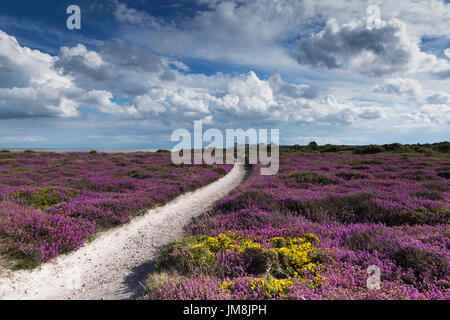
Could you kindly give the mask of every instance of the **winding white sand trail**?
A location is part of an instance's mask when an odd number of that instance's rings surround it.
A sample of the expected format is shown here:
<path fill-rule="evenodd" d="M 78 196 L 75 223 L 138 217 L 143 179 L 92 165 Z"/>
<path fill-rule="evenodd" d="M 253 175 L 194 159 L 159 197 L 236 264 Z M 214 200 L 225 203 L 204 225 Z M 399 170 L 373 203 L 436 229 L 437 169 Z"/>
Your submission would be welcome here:
<path fill-rule="evenodd" d="M 178 238 L 182 237 L 184 227 L 194 218 L 206 212 L 214 202 L 222 198 L 245 179 L 246 172 L 243 166 L 236 164 L 230 172 L 220 179 L 206 186 L 180 196 L 163 206 L 149 210 L 143 215 L 132 219 L 130 223 L 108 230 L 93 241 L 77 251 L 57 258 L 33 271 L 7 271 L 0 274 L 0 299 L 128 299 L 138 296 L 142 289 L 139 282 L 144 280 L 146 274 L 151 270 L 161 248 Z"/>

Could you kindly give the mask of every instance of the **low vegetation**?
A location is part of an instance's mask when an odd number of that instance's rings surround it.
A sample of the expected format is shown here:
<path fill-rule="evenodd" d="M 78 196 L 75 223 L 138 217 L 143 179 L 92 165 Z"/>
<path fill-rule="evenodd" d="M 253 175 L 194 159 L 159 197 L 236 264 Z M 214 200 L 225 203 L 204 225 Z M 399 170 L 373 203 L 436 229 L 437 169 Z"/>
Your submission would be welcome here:
<path fill-rule="evenodd" d="M 450 168 L 450 156 L 438 152 L 432 156 L 421 154 L 405 154 L 403 146 L 392 145 L 393 152 L 373 153 L 379 149 L 372 147 L 361 149 L 350 147 L 349 152 L 327 153 L 320 147 L 313 145 L 309 148 L 320 148 L 311 153 L 303 153 L 293 147 L 281 153 L 279 174 L 272 176 L 262 176 L 254 169 L 247 181 L 215 205 L 209 215 L 189 227 L 184 238 L 175 242 L 163 250 L 155 271 L 148 279 L 146 299 L 448 299 L 450 283 L 449 267 L 450 255 L 449 247 L 450 183 L 446 174 Z M 371 265 L 380 268 L 380 290 L 367 287 L 368 269 Z M 432 150 L 439 150 L 446 144 L 434 144 Z"/>
<path fill-rule="evenodd" d="M 128 222 L 132 217 L 151 207 L 165 203 L 181 193 L 195 189 L 219 178 L 232 168 L 228 165 L 200 166 L 186 166 L 179 168 L 170 165 L 170 153 L 146 153 L 110 154 L 93 151 L 86 153 L 43 153 L 29 150 L 24 152 L 0 152 L 0 254 L 12 267 L 19 268 L 33 267 L 58 255 L 78 249 L 97 232 L 116 225 Z"/>

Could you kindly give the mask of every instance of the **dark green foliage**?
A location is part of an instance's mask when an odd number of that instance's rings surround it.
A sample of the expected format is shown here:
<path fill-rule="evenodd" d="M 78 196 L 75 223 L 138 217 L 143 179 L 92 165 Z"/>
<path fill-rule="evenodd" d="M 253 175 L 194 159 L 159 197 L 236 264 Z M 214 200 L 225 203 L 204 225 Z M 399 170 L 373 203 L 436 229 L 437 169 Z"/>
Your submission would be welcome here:
<path fill-rule="evenodd" d="M 335 181 L 332 178 L 325 174 L 320 172 L 304 171 L 295 171 L 297 172 L 292 172 L 287 175 L 287 177 L 295 179 L 297 183 L 310 183 L 314 184 L 325 185 L 331 184 Z"/>
<path fill-rule="evenodd" d="M 396 143 L 380 145 L 351 146 L 343 145 L 333 145 L 329 144 L 322 146 L 311 144 L 305 146 L 301 146 L 297 144 L 292 146 L 280 146 L 280 152 L 293 153 L 315 153 L 319 152 L 322 153 L 341 153 L 346 154 L 350 153 L 359 154 L 395 153 L 404 154 L 424 154 L 430 156 L 439 153 L 450 153 L 450 142 L 446 141 L 444 142 L 429 144 L 414 144 L 412 145 Z"/>
<path fill-rule="evenodd" d="M 382 146 L 374 145 L 370 145 L 366 146 L 362 146 L 355 149 L 354 153 L 357 154 L 374 154 L 384 152 L 385 150 Z"/>

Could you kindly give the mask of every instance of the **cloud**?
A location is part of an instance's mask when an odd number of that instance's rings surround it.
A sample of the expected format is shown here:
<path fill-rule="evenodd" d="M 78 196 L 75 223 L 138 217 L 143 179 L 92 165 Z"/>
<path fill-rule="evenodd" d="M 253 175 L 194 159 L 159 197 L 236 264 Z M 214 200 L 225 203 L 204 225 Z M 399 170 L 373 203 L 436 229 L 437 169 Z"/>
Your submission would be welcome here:
<path fill-rule="evenodd" d="M 64 93 L 65 90 L 55 90 L 54 88 L 43 86 L 44 87 L 6 88 L 0 88 L 0 118 L 40 117 L 73 117 L 77 115 L 77 111 L 78 103 L 66 97 Z"/>
<path fill-rule="evenodd" d="M 448 48 L 444 50 L 444 53 L 447 58 L 450 58 L 450 48 Z"/>
<path fill-rule="evenodd" d="M 303 98 L 312 99 L 317 98 L 321 90 L 317 87 L 301 84 L 303 85 L 297 85 L 288 83 L 282 80 L 280 74 L 275 74 L 269 79 L 269 83 L 275 94 L 283 95 L 292 98 Z"/>
<path fill-rule="evenodd" d="M 105 90 L 87 89 L 79 88 L 75 82 L 77 76 L 82 75 L 84 80 L 88 77 L 99 81 L 111 78 L 100 76 L 107 73 L 107 64 L 97 52 L 87 50 L 85 46 L 80 44 L 72 48 L 62 47 L 58 58 L 20 45 L 15 38 L 0 30 L 0 62 L 2 67 L 0 71 L 0 118 L 45 117 L 62 117 L 67 118 L 79 116 L 79 108 L 81 104 L 107 114 L 134 116 L 136 112 L 133 106 L 123 106 L 113 102 L 113 94 Z"/>
<path fill-rule="evenodd" d="M 62 47 L 58 58 L 55 62 L 55 67 L 61 70 L 65 74 L 69 74 L 73 75 L 78 74 L 82 74 L 91 78 L 96 81 L 102 81 L 114 78 L 115 75 L 111 68 L 102 58 L 97 52 L 88 50 L 83 44 L 79 44 L 76 46 L 71 48 L 67 47 Z"/>
<path fill-rule="evenodd" d="M 29 48 L 20 46 L 15 38 L 0 30 L 0 88 L 7 88 L 33 86 L 41 86 L 45 85 L 49 87 L 58 88 L 70 86 L 70 79 L 60 75 L 52 68 L 55 58 L 49 55 L 36 50 L 32 50 Z"/>
<path fill-rule="evenodd" d="M 120 67 L 132 68 L 139 71 L 151 73 L 157 72 L 161 70 L 163 65 L 161 59 L 155 54 L 149 50 L 144 50 L 136 46 L 132 45 L 128 45 L 118 42 L 114 43 L 107 43 L 102 45 L 99 49 L 102 54 L 109 58 L 114 65 Z"/>
<path fill-rule="evenodd" d="M 313 67 L 324 67 L 329 69 L 344 68 L 351 68 L 370 76 L 379 76 L 405 70 L 413 59 L 413 55 L 417 50 L 412 42 L 408 37 L 405 24 L 399 20 L 393 19 L 389 21 L 380 21 L 380 28 L 369 28 L 365 19 L 355 22 L 339 25 L 334 19 L 330 19 L 322 31 L 300 41 L 298 57 L 299 63 L 309 65 Z"/>
<path fill-rule="evenodd" d="M 262 0 L 252 2 L 230 1 L 199 1 L 199 10 L 195 11 L 185 19 L 178 19 L 174 22 L 160 19 L 145 11 L 129 8 L 126 4 L 116 1 L 115 17 L 121 23 L 123 35 L 134 41 L 151 47 L 163 55 L 192 57 L 210 60 L 230 61 L 243 65 L 247 64 L 265 66 L 272 61 L 277 61 L 276 65 L 295 67 L 295 61 L 278 46 L 274 42 L 285 38 L 287 34 L 298 34 L 298 28 L 302 22 L 301 18 L 307 11 L 304 2 Z M 180 12 L 180 16 L 183 16 L 184 12 Z"/>
<path fill-rule="evenodd" d="M 218 74 L 211 76 L 179 73 L 178 69 L 186 69 L 183 63 L 165 57 L 161 58 L 152 52 L 120 43 L 106 43 L 99 47 L 97 51 L 90 50 L 81 44 L 71 47 L 62 47 L 59 56 L 53 57 L 43 54 L 47 59 L 46 71 L 65 81 L 66 86 L 54 91 L 44 85 L 3 90 L 1 103 L 4 117 L 48 116 L 69 117 L 79 116 L 79 106 L 86 107 L 121 118 L 144 119 L 156 116 L 167 124 L 191 122 L 193 120 L 204 119 L 210 123 L 231 123 L 235 121 L 258 123 L 270 122 L 275 123 L 292 121 L 304 124 L 317 122 L 324 123 L 350 124 L 360 120 L 375 119 L 382 116 L 379 109 L 372 107 L 359 107 L 349 103 L 337 103 L 334 97 L 323 98 L 320 88 L 303 84 L 291 84 L 283 81 L 280 75 L 276 74 L 267 80 L 261 80 L 254 72 L 233 76 Z"/>
<path fill-rule="evenodd" d="M 376 28 L 369 26 L 366 18 L 340 25 L 335 19 L 330 19 L 321 31 L 313 34 L 309 37 L 301 39 L 299 43 L 299 51 L 297 55 L 298 62 L 313 67 L 323 67 L 329 69 L 348 69 L 368 76 L 379 77 L 387 75 L 408 73 L 427 72 L 442 80 L 450 76 L 450 64 L 446 61 L 438 58 L 434 55 L 422 52 L 416 42 L 410 36 L 407 31 L 406 23 L 397 19 L 391 19 L 387 21 L 380 20 L 380 25 Z"/>
<path fill-rule="evenodd" d="M 84 45 L 80 44 L 70 48 L 66 47 L 61 48 L 59 56 L 55 58 L 55 68 L 61 73 L 65 75 L 69 75 L 77 86 L 86 90 L 94 89 L 114 92 L 114 93 L 126 98 L 144 94 L 152 87 L 163 81 L 171 81 L 175 80 L 178 69 L 185 69 L 187 68 L 183 63 L 176 60 L 158 56 L 150 50 L 143 49 L 136 46 L 117 42 L 111 42 L 109 43 L 104 43 L 96 48 L 96 51 L 87 49 Z"/>
<path fill-rule="evenodd" d="M 410 122 L 417 123 L 421 123 L 441 125 L 450 125 L 450 104 L 426 104 L 421 106 L 419 110 L 409 113 L 404 115 L 404 118 Z"/>
<path fill-rule="evenodd" d="M 1 141 L 5 143 L 24 142 L 34 142 L 45 141 L 45 139 L 43 137 L 39 136 L 8 136 L 0 138 Z"/>
<path fill-rule="evenodd" d="M 439 93 L 436 93 L 427 97 L 426 100 L 429 104 L 445 104 L 450 106 L 450 94 L 442 92 L 437 92 Z"/>
<path fill-rule="evenodd" d="M 267 80 L 262 80 L 253 72 L 232 77 L 225 75 L 218 75 L 207 77 L 207 86 L 203 81 L 205 76 L 189 75 L 178 75 L 175 84 L 152 88 L 147 94 L 138 96 L 133 100 L 133 104 L 141 115 L 149 117 L 156 116 L 168 123 L 183 123 L 206 118 L 209 123 L 220 126 L 235 125 L 241 123 L 257 125 L 291 123 L 295 123 L 303 125 L 320 123 L 327 124 L 350 125 L 358 121 L 379 119 L 385 115 L 381 107 L 373 106 L 360 106 L 347 102 L 339 102 L 332 96 L 322 96 L 319 89 L 305 85 L 290 84 L 282 80 L 280 75 L 276 74 Z"/>
<path fill-rule="evenodd" d="M 431 74 L 436 78 L 441 80 L 448 79 L 450 78 L 450 68 L 445 69 L 440 71 L 432 71 Z"/>
<path fill-rule="evenodd" d="M 0 30 L 0 63 L 2 66 L 2 72 L 0 72 L 0 118 L 29 117 L 71 117 L 77 114 L 77 106 L 76 102 L 65 95 L 73 89 L 73 84 L 70 78 L 59 74 L 53 67 L 56 58 L 42 52 L 25 47 L 20 46 L 16 39 Z"/>
<path fill-rule="evenodd" d="M 419 56 L 420 49 L 417 45 L 423 37 L 450 38 L 450 7 L 440 0 L 422 1 L 400 0 L 378 4 L 384 24 L 381 30 L 366 33 L 361 29 L 342 37 L 348 47 L 357 51 L 350 54 L 351 59 L 347 59 L 345 52 L 341 51 L 334 57 L 325 50 L 315 51 L 313 46 L 306 46 L 304 51 L 311 49 L 305 56 L 294 51 L 293 44 L 300 39 L 307 39 L 311 33 L 318 35 L 320 26 L 333 19 L 338 26 L 357 24 L 353 21 L 362 21 L 362 25 L 366 25 L 366 11 L 369 4 L 364 0 L 349 1 L 345 0 L 328 1 L 324 0 L 307 0 L 301 1 L 281 0 L 277 1 L 269 0 L 248 1 L 232 0 L 223 1 L 197 0 L 194 6 L 180 6 L 174 9 L 175 17 L 161 18 L 147 11 L 130 8 L 131 4 L 115 0 L 113 12 L 117 20 L 122 23 L 119 27 L 122 36 L 149 47 L 164 55 L 190 57 L 256 67 L 271 71 L 275 68 L 281 71 L 301 70 L 296 61 L 296 56 L 306 61 L 306 65 L 325 64 L 333 68 L 344 68 L 372 76 L 400 73 L 414 66 L 420 66 L 420 61 L 408 61 L 409 49 L 413 48 L 417 52 L 411 52 L 412 60 L 423 59 Z M 445 80 L 448 76 L 447 71 L 439 70 L 434 77 Z M 374 65 L 365 72 L 366 63 Z"/>
<path fill-rule="evenodd" d="M 101 90 L 93 90 L 84 93 L 81 97 L 76 100 L 79 104 L 88 106 L 106 114 L 121 115 L 129 116 L 136 115 L 137 111 L 133 105 L 127 105 L 123 106 L 116 103 L 112 101 L 113 97 L 113 94 L 107 91 Z"/>
<path fill-rule="evenodd" d="M 404 95 L 412 97 L 423 97 L 423 89 L 422 85 L 418 81 L 414 79 L 402 78 L 391 78 L 386 80 L 382 85 L 376 85 L 373 91 L 377 93 L 382 93 L 393 94 L 401 96 Z"/>
<path fill-rule="evenodd" d="M 260 78 L 252 71 L 244 74 L 230 75 L 219 73 L 210 76 L 202 74 L 181 73 L 186 70 L 184 64 L 171 58 L 161 57 L 148 50 L 120 43 L 105 43 L 96 50 L 88 50 L 83 44 L 61 48 L 59 55 L 55 57 L 20 46 L 13 37 L 7 37 L 7 43 L 17 50 L 25 52 L 22 59 L 26 62 L 28 58 L 34 62 L 17 65 L 9 64 L 1 65 L 6 69 L 13 69 L 22 76 L 22 87 L 0 88 L 0 118 L 31 117 L 80 117 L 86 108 L 95 110 L 102 114 L 111 115 L 119 119 L 156 119 L 168 126 L 187 124 L 202 119 L 212 125 L 220 126 L 253 125 L 322 125 L 351 126 L 360 122 L 373 121 L 386 117 L 390 110 L 374 103 L 364 103 L 336 96 L 331 89 L 324 90 L 318 86 L 288 83 L 277 73 L 266 80 Z M 422 87 L 417 81 L 407 78 L 392 78 L 375 88 L 375 92 L 392 93 L 399 95 L 421 94 Z M 428 104 L 438 104 L 437 97 Z M 11 57 L 10 53 L 3 56 Z"/>
<path fill-rule="evenodd" d="M 73 47 L 62 47 L 58 56 L 55 60 L 55 67 L 64 74 L 70 75 L 76 80 L 78 85 L 87 87 L 98 86 L 98 84 L 92 83 L 90 80 L 97 82 L 114 81 L 120 81 L 124 77 L 141 77 L 148 73 L 155 73 L 167 71 L 169 62 L 163 62 L 160 57 L 149 50 L 143 50 L 136 46 L 124 44 L 117 42 L 105 43 L 98 47 L 98 51 L 88 50 L 84 45 L 80 44 Z M 87 80 L 89 82 L 84 85 Z M 177 63 L 175 61 L 170 63 Z"/>
<path fill-rule="evenodd" d="M 114 2 L 115 6 L 114 15 L 118 21 L 126 23 L 130 23 L 149 26 L 152 27 L 160 27 L 162 20 L 156 18 L 143 11 L 137 10 L 132 8 L 128 8 L 125 3 L 121 3 L 116 0 Z"/>

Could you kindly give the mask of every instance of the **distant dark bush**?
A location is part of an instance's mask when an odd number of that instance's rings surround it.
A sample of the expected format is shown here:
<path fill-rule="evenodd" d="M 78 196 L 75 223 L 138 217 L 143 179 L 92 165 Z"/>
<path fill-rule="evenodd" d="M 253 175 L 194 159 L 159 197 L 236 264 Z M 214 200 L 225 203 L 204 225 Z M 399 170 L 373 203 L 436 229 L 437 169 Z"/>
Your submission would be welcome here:
<path fill-rule="evenodd" d="M 450 153 L 450 141 L 430 144 L 404 144 L 396 143 L 380 145 L 351 146 L 345 145 L 335 145 L 327 144 L 323 146 L 319 146 L 313 142 L 306 146 L 301 146 L 297 144 L 292 146 L 281 146 L 279 151 L 286 153 L 295 153 L 299 152 L 304 153 L 312 152 L 329 153 L 347 153 L 352 152 L 356 154 L 372 154 L 388 152 L 389 153 L 420 153 L 429 156 L 435 155 L 437 153 Z"/>
<path fill-rule="evenodd" d="M 4 153 L 8 153 L 11 151 L 4 149 L 0 151 L 0 152 Z"/>
<path fill-rule="evenodd" d="M 443 153 L 450 153 L 450 142 L 447 141 L 445 142 L 436 143 L 431 146 L 433 150 Z"/>
<path fill-rule="evenodd" d="M 91 154 L 97 154 L 97 151 L 96 150 L 92 150 L 88 153 Z"/>
<path fill-rule="evenodd" d="M 386 144 L 382 146 L 386 151 L 400 151 L 404 150 L 404 148 L 402 144 L 398 143 L 393 143 L 391 144 Z"/>
<path fill-rule="evenodd" d="M 350 146 L 331 145 L 328 144 L 328 145 L 323 146 L 321 150 L 319 151 L 322 153 L 334 153 L 341 152 L 350 151 L 354 149 L 354 147 Z"/>
<path fill-rule="evenodd" d="M 374 154 L 384 152 L 385 150 L 382 146 L 374 145 L 369 145 L 365 146 L 362 146 L 355 149 L 354 152 L 356 154 Z"/>
<path fill-rule="evenodd" d="M 35 151 L 27 149 L 28 150 L 23 151 L 26 153 L 37 153 Z"/>
<path fill-rule="evenodd" d="M 169 153 L 172 151 L 164 149 L 163 149 L 159 149 L 155 152 L 160 153 Z"/>

